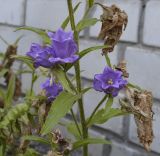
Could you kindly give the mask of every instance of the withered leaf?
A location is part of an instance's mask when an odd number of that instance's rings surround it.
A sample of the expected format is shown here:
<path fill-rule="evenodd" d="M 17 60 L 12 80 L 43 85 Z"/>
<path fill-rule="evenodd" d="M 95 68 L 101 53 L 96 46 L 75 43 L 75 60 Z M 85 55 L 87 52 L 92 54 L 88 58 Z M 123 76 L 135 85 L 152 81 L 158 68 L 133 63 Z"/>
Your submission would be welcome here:
<path fill-rule="evenodd" d="M 137 107 L 147 115 L 147 116 L 148 117 L 140 116 L 135 115 L 135 119 L 137 126 L 137 131 L 140 142 L 144 145 L 145 148 L 148 152 L 150 149 L 150 144 L 151 144 L 153 140 L 153 136 L 152 121 L 153 116 L 152 107 L 152 96 L 151 92 L 146 91 L 142 92 L 136 92 L 135 90 L 134 94 L 135 106 Z"/>
<path fill-rule="evenodd" d="M 125 60 L 121 61 L 116 67 L 116 69 L 122 72 L 124 77 L 128 78 L 129 76 L 129 72 L 128 74 L 126 65 L 127 64 Z"/>
<path fill-rule="evenodd" d="M 125 30 L 126 27 L 128 22 L 128 17 L 125 11 L 123 11 L 118 7 L 115 5 L 110 6 L 112 7 L 105 6 L 101 4 L 97 3 L 99 5 L 103 8 L 103 14 L 101 16 L 102 25 L 101 30 L 99 36 L 99 38 L 104 40 L 104 44 L 109 46 L 109 48 L 105 48 L 103 49 L 103 53 L 113 52 L 115 46 L 119 40 L 122 34 L 123 30 Z"/>
<path fill-rule="evenodd" d="M 2 67 L 3 68 L 9 69 L 8 70 L 8 72 L 4 75 L 6 84 L 8 86 L 10 79 L 13 73 L 12 69 L 11 69 L 13 64 L 15 60 L 15 59 L 10 57 L 13 55 L 16 55 L 17 53 L 17 45 L 9 45 L 5 53 L 5 55 L 1 65 L 0 66 L 0 71 Z M 16 75 L 15 89 L 14 96 L 14 100 L 18 100 L 18 98 L 21 94 L 22 93 L 21 90 L 21 85 L 22 85 L 20 80 Z"/>
<path fill-rule="evenodd" d="M 13 66 L 14 58 L 11 58 L 12 55 L 16 55 L 17 53 L 17 46 L 15 45 L 9 45 L 5 54 L 5 55 L 2 65 L 3 63 L 4 67 L 8 69 L 11 68 L 12 64 Z"/>
<path fill-rule="evenodd" d="M 130 105 L 127 106 L 123 105 L 123 109 L 126 108 L 126 109 L 134 114 L 135 121 L 137 126 L 137 131 L 138 137 L 140 141 L 140 143 L 142 143 L 145 149 L 148 151 L 150 150 L 150 146 L 153 140 L 153 134 L 152 123 L 153 119 L 152 102 L 153 99 L 152 94 L 151 92 L 144 90 L 146 91 L 141 91 L 133 89 L 128 89 L 127 93 L 128 97 L 128 99 L 127 99 Z"/>
<path fill-rule="evenodd" d="M 57 145 L 57 146 L 56 150 L 55 150 L 57 154 L 62 154 L 63 155 L 67 154 L 71 151 L 72 147 L 72 146 L 62 135 L 60 131 L 61 130 L 56 129 L 58 130 L 55 130 L 52 134 L 51 132 L 52 136 L 52 142 Z"/>

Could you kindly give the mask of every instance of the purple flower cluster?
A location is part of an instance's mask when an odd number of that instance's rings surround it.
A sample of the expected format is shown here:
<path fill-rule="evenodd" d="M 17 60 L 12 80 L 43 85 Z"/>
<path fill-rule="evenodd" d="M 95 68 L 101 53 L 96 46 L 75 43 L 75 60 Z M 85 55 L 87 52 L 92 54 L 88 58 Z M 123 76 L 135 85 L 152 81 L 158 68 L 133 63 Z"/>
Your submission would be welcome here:
<path fill-rule="evenodd" d="M 33 59 L 35 67 L 44 66 L 42 67 L 48 68 L 53 66 L 57 64 L 73 63 L 78 60 L 79 56 L 75 54 L 77 51 L 77 45 L 74 40 L 72 31 L 68 32 L 66 32 L 61 28 L 54 33 L 50 32 L 48 32 L 48 36 L 49 36 L 52 42 L 51 45 L 50 45 L 43 47 L 38 44 L 33 43 L 31 46 L 30 51 L 26 54 Z"/>
<path fill-rule="evenodd" d="M 122 72 L 120 71 L 116 71 L 109 67 L 105 67 L 105 68 L 102 74 L 96 74 L 94 78 L 93 86 L 95 90 L 102 92 L 105 92 L 106 94 L 110 94 L 114 97 L 118 95 L 119 91 L 127 85 L 127 81 L 123 79 L 122 74 Z"/>
<path fill-rule="evenodd" d="M 49 102 L 50 100 L 50 102 L 54 100 L 59 94 L 59 93 L 63 91 L 63 88 L 61 84 L 59 83 L 55 83 L 52 79 L 48 78 L 44 83 L 43 82 L 41 86 L 43 90 L 45 90 L 46 95 L 48 99 Z"/>

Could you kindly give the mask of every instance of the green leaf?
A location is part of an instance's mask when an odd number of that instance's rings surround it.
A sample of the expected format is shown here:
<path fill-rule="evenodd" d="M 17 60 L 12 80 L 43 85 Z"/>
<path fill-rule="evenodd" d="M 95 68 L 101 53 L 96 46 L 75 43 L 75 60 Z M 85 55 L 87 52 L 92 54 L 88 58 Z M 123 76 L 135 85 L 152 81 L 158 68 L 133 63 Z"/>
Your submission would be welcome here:
<path fill-rule="evenodd" d="M 68 81 L 65 73 L 62 69 L 58 68 L 57 68 L 53 70 L 53 72 L 56 76 L 57 78 L 60 82 L 64 88 L 65 89 L 69 92 L 74 94 L 75 93 L 72 89 Z"/>
<path fill-rule="evenodd" d="M 6 147 L 6 143 L 4 139 L 2 138 L 0 138 L 0 156 L 5 156 L 6 155 L 5 151 Z"/>
<path fill-rule="evenodd" d="M 2 108 L 0 108 L 0 119 L 4 116 L 5 110 Z"/>
<path fill-rule="evenodd" d="M 31 31 L 37 34 L 41 37 L 42 37 L 44 43 L 46 44 L 50 44 L 51 42 L 50 38 L 49 37 L 45 31 L 37 28 L 29 27 L 19 27 L 19 28 L 15 30 L 17 31 L 22 30 L 26 30 Z"/>
<path fill-rule="evenodd" d="M 74 143 L 73 144 L 73 150 L 74 150 L 83 146 L 90 144 L 111 144 L 111 142 L 103 139 L 97 138 L 87 138 L 89 139 L 84 139 L 76 142 Z"/>
<path fill-rule="evenodd" d="M 19 118 L 25 114 L 23 113 L 26 113 L 28 111 L 29 107 L 27 104 L 23 103 L 24 104 L 19 104 L 14 107 L 13 107 L 10 109 L 9 110 L 6 115 L 5 115 L 0 123 L 0 128 L 5 128 L 7 126 L 9 126 L 7 125 L 13 121 L 17 120 Z"/>
<path fill-rule="evenodd" d="M 69 22 L 69 15 L 64 21 L 61 26 L 61 28 L 65 29 L 67 26 Z M 81 3 L 80 1 L 74 8 L 73 10 L 75 13 Z"/>
<path fill-rule="evenodd" d="M 4 53 L 0 52 L 0 59 L 3 60 L 5 55 Z"/>
<path fill-rule="evenodd" d="M 2 144 L 0 144 L 0 156 L 4 156 L 3 149 L 4 149 Z"/>
<path fill-rule="evenodd" d="M 14 74 L 12 74 L 12 76 L 10 78 L 9 83 L 6 94 L 5 99 L 5 107 L 10 107 L 12 103 L 13 98 L 15 90 L 15 82 L 16 78 Z"/>
<path fill-rule="evenodd" d="M 75 123 L 72 122 L 68 124 L 67 127 L 68 132 L 70 132 L 76 139 L 80 139 L 81 137 L 79 133 L 75 124 Z M 78 124 L 80 128 L 80 131 L 82 131 L 82 129 L 81 124 Z"/>
<path fill-rule="evenodd" d="M 99 46 L 95 46 L 82 50 L 84 51 L 79 52 L 79 54 L 78 54 L 80 57 L 81 58 L 85 56 L 87 54 L 93 51 L 105 48 L 109 47 L 106 45 L 101 45 Z"/>
<path fill-rule="evenodd" d="M 0 96 L 2 99 L 3 101 L 5 98 L 5 94 L 6 96 L 4 89 L 2 89 L 4 88 L 0 89 Z"/>
<path fill-rule="evenodd" d="M 103 117 L 100 121 L 100 123 L 104 123 L 110 119 L 114 117 L 125 115 L 129 114 L 128 113 L 120 109 L 116 108 L 111 108 L 109 112 L 103 115 Z"/>
<path fill-rule="evenodd" d="M 8 71 L 8 69 L 2 68 L 0 71 L 0 77 L 3 77 Z"/>
<path fill-rule="evenodd" d="M 17 155 L 20 156 L 40 156 L 40 152 L 39 154 L 35 149 L 31 148 L 27 148 L 25 153 L 21 155 Z"/>
<path fill-rule="evenodd" d="M 27 70 L 23 69 L 21 69 L 17 71 L 16 74 L 17 75 L 24 74 L 28 74 L 29 73 L 30 74 L 34 71 L 29 70 L 25 69 Z"/>
<path fill-rule="evenodd" d="M 43 135 L 49 133 L 52 129 L 58 122 L 61 118 L 65 116 L 72 107 L 75 102 L 76 101 L 82 96 L 80 95 L 74 95 L 65 91 L 63 91 L 53 102 L 52 104 L 46 120 L 42 128 L 41 132 Z"/>
<path fill-rule="evenodd" d="M 1 143 L 0 148 L 0 156 L 5 156 L 4 153 L 4 147 Z"/>
<path fill-rule="evenodd" d="M 92 119 L 88 124 L 88 126 L 90 126 L 94 124 L 102 124 L 106 122 L 110 119 L 114 117 L 125 115 L 128 115 L 128 113 L 120 109 L 116 108 L 112 108 L 108 111 L 104 110 L 106 109 L 101 109 L 94 115 Z"/>
<path fill-rule="evenodd" d="M 28 56 L 16 55 L 12 55 L 11 58 L 14 58 L 18 60 L 23 62 L 23 63 L 27 64 L 30 69 L 33 70 L 34 70 L 33 64 L 33 60 L 29 57 Z"/>
<path fill-rule="evenodd" d="M 81 58 L 82 58 L 89 53 L 100 49 L 106 48 L 109 46 L 105 45 L 100 45 L 102 46 L 94 46 L 83 50 L 78 53 L 78 54 L 81 60 Z M 65 67 L 65 71 L 67 71 L 75 64 L 69 64 Z"/>
<path fill-rule="evenodd" d="M 18 37 L 14 43 L 14 45 L 17 45 L 19 42 L 24 36 L 25 35 L 22 35 Z"/>
<path fill-rule="evenodd" d="M 41 137 L 35 136 L 23 136 L 22 139 L 23 140 L 35 141 L 40 143 L 50 145 L 50 142 L 47 140 Z"/>
<path fill-rule="evenodd" d="M 83 94 L 89 91 L 89 90 L 93 88 L 94 87 L 86 87 L 88 88 L 84 88 L 82 91 Z"/>
<path fill-rule="evenodd" d="M 90 9 L 93 5 L 94 3 L 94 0 L 86 0 L 88 1 L 88 5 Z"/>
<path fill-rule="evenodd" d="M 102 118 L 102 114 L 106 113 L 105 112 L 105 109 L 104 108 L 99 110 L 98 110 L 95 115 L 94 115 L 90 121 L 87 119 L 88 123 L 87 122 L 87 127 L 89 127 L 93 125 L 93 124 L 97 124 L 100 119 Z"/>
<path fill-rule="evenodd" d="M 83 19 L 77 24 L 76 29 L 78 32 L 79 32 L 84 29 L 91 26 L 95 25 L 99 20 L 96 18 L 90 18 L 88 19 Z"/>
<path fill-rule="evenodd" d="M 109 111 L 113 103 L 113 99 L 114 101 L 113 97 L 109 96 L 109 97 L 106 104 L 105 109 L 107 111 Z"/>

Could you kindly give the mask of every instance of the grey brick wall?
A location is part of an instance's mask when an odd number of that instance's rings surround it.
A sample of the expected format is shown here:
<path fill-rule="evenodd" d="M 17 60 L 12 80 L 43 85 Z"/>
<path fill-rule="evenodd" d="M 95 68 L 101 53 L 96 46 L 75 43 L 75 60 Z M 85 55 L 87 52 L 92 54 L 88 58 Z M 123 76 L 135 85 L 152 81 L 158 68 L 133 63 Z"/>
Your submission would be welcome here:
<path fill-rule="evenodd" d="M 120 60 L 124 58 L 128 61 L 128 69 L 130 73 L 130 80 L 134 83 L 136 83 L 144 88 L 153 91 L 154 99 L 154 140 L 152 146 L 152 150 L 150 153 L 146 153 L 142 146 L 139 143 L 137 138 L 136 127 L 132 116 L 127 117 L 115 118 L 111 120 L 106 124 L 100 126 L 96 125 L 91 129 L 91 135 L 101 136 L 112 141 L 112 145 L 97 145 L 99 146 L 92 145 L 90 148 L 90 154 L 94 156 L 158 156 L 160 153 L 160 132 L 159 134 L 160 126 L 160 83 L 160 37 L 160 0 L 101 0 L 102 3 L 110 5 L 114 3 L 118 5 L 128 13 L 129 19 L 129 24 L 119 43 L 116 47 L 114 53 L 110 53 L 111 61 L 115 64 Z M 15 28 L 23 25 L 52 30 L 56 30 L 67 15 L 67 9 L 66 0 L 0 0 L 0 35 L 10 43 L 14 42 L 17 37 L 23 34 L 25 35 L 20 42 L 18 50 L 20 54 L 24 54 L 28 50 L 32 42 L 36 42 L 41 43 L 41 40 L 35 34 L 26 31 L 14 32 Z M 102 52 L 98 51 L 87 56 L 86 58 L 82 59 L 81 66 L 81 70 L 85 70 L 82 74 L 84 79 L 83 82 L 84 86 L 92 85 L 93 75 L 102 71 L 105 65 L 105 59 L 99 54 Z M 81 34 L 80 49 L 86 48 L 95 45 L 102 44 L 101 42 L 96 40 L 98 34 L 100 29 L 100 23 L 95 26 L 85 31 L 87 32 Z M 90 93 L 86 94 L 84 98 L 85 104 L 85 111 L 87 117 L 103 95 L 92 90 Z M 85 0 L 80 0 L 83 2 L 76 14 L 76 23 L 83 16 L 82 12 L 85 10 Z M 30 75 L 26 75 L 22 76 L 23 86 L 24 93 L 28 88 L 30 81 Z M 102 12 L 98 6 L 92 10 L 91 17 L 99 17 Z M 39 90 L 39 85 L 44 79 L 42 76 L 37 82 L 35 86 L 37 94 Z M 5 51 L 6 45 L 0 40 L 0 51 Z M 115 99 L 115 107 L 117 107 L 118 103 Z M 75 5 L 79 0 L 73 0 Z M 70 73 L 73 74 L 74 72 L 71 68 Z M 76 112 L 77 107 L 73 108 Z M 63 130 L 66 136 L 67 132 Z"/>

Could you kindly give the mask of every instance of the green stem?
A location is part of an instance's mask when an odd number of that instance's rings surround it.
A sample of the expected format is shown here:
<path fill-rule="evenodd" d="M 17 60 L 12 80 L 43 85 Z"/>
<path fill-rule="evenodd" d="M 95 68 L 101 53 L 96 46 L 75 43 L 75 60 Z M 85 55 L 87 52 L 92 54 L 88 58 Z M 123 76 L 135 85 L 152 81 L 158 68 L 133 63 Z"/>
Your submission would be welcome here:
<path fill-rule="evenodd" d="M 75 87 L 70 80 L 66 74 L 65 75 L 66 79 L 68 82 L 71 88 L 72 89 L 73 89 L 76 94 L 77 92 L 77 91 Z"/>
<path fill-rule="evenodd" d="M 74 17 L 74 13 L 72 5 L 72 0 L 67 0 L 69 15 L 71 27 L 74 32 L 74 37 L 77 44 L 79 47 L 79 38 L 78 33 L 76 29 Z M 88 129 L 86 125 L 85 118 L 83 103 L 83 102 L 82 98 L 78 100 L 78 104 L 79 108 L 81 121 L 82 127 L 83 139 L 89 138 L 88 137 Z M 76 80 L 78 93 L 81 93 L 81 85 L 80 70 L 80 65 L 78 60 L 75 65 Z M 86 144 L 83 148 L 83 156 L 88 156 L 88 147 Z"/>
<path fill-rule="evenodd" d="M 143 89 L 142 89 L 138 86 L 134 84 L 130 83 L 128 83 L 127 86 L 131 88 L 134 88 L 138 90 L 143 91 Z"/>
<path fill-rule="evenodd" d="M 87 126 L 89 124 L 95 114 L 99 108 L 107 98 L 109 96 L 107 95 L 106 94 L 98 104 L 96 107 L 93 111 L 87 122 Z"/>
<path fill-rule="evenodd" d="M 32 79 L 30 91 L 30 96 L 31 96 L 33 91 L 34 81 L 35 70 L 33 70 L 32 73 Z"/>
<path fill-rule="evenodd" d="M 109 67 L 112 67 L 110 60 L 110 59 L 107 53 L 106 52 L 105 56 L 107 64 Z"/>
<path fill-rule="evenodd" d="M 82 19 L 85 19 L 88 15 L 90 11 L 90 8 L 88 8 L 85 12 Z"/>
<path fill-rule="evenodd" d="M 113 99 L 114 100 L 112 96 L 110 95 L 109 94 L 108 98 L 105 108 L 106 111 L 109 111 L 113 103 Z"/>
<path fill-rule="evenodd" d="M 82 136 L 80 128 L 76 119 L 76 117 L 73 111 L 73 109 L 71 109 L 71 113 L 74 121 L 77 129 L 80 135 L 81 136 Z"/>

